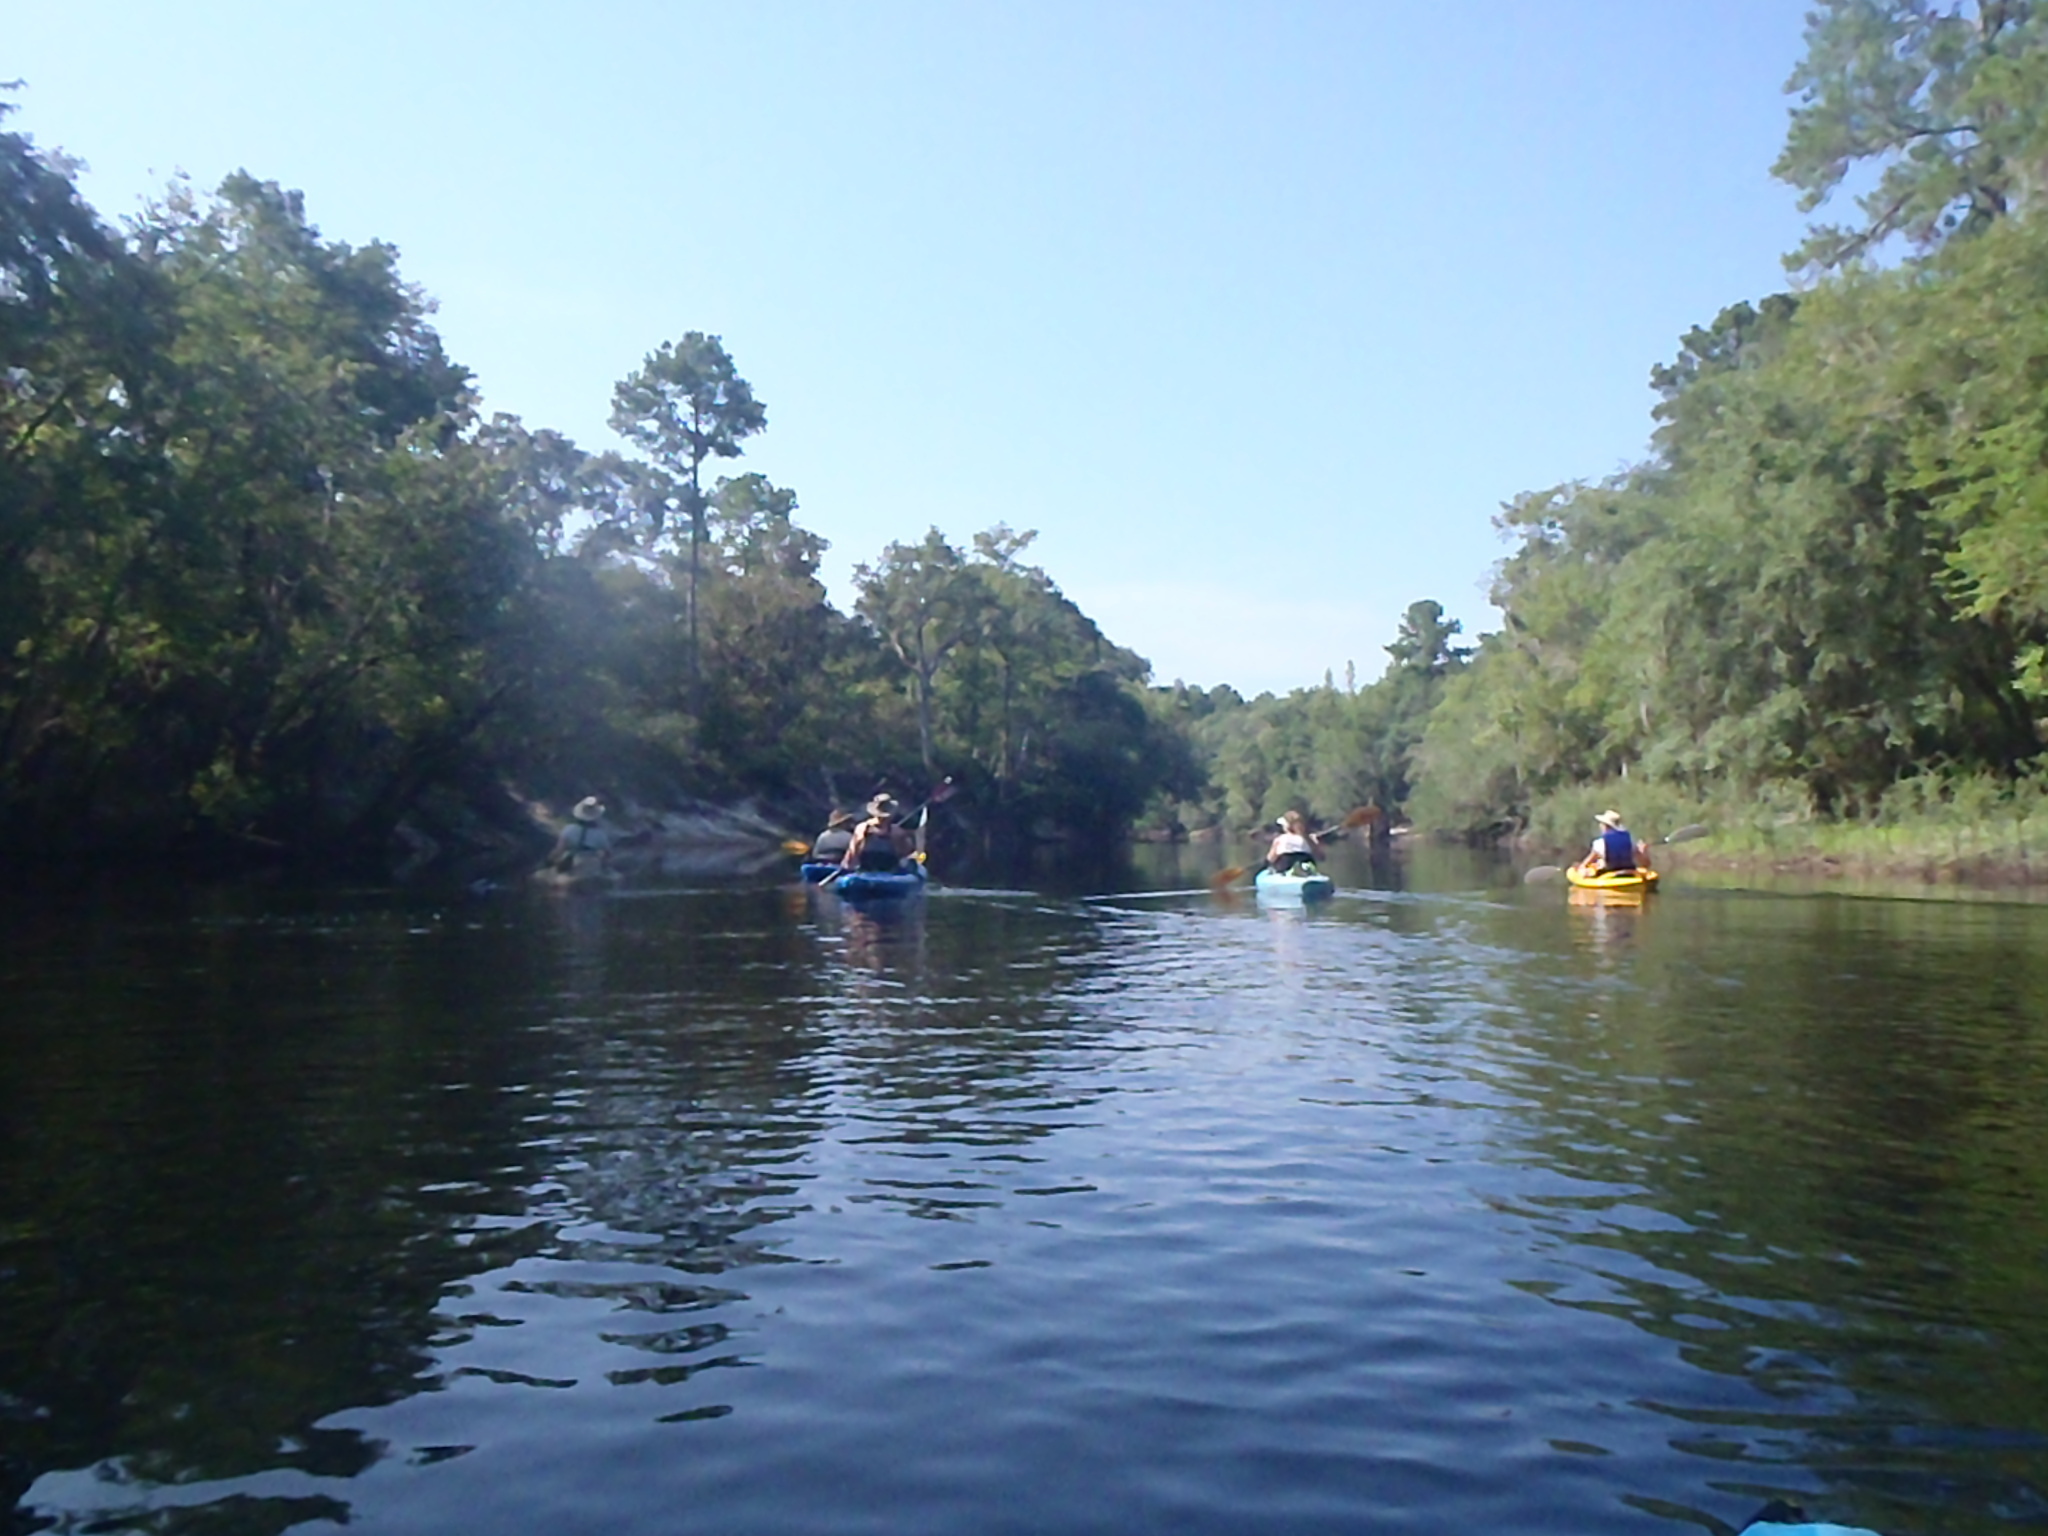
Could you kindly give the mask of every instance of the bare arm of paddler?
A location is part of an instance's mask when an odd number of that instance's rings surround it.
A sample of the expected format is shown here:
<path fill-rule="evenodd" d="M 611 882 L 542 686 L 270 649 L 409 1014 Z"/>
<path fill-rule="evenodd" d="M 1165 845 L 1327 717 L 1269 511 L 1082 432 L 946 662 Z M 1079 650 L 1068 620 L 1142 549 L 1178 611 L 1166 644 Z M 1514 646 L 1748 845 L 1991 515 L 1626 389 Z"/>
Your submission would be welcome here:
<path fill-rule="evenodd" d="M 840 859 L 840 864 L 843 869 L 851 870 L 859 868 L 859 860 L 867 842 L 871 822 L 863 822 L 855 828 L 852 837 Z"/>
<path fill-rule="evenodd" d="M 871 848 L 880 845 L 895 849 L 894 825 L 882 818 L 868 818 L 857 827 L 841 861 L 842 867 L 850 870 L 861 868 Z"/>

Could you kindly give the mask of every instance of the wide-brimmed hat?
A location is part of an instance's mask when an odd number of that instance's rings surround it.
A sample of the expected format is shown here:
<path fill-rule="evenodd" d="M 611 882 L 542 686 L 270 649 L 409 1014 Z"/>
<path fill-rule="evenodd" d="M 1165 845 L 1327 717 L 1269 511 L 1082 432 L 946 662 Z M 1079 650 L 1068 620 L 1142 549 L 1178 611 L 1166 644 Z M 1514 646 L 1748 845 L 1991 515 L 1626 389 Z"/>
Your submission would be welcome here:
<path fill-rule="evenodd" d="M 855 825 L 856 817 L 850 812 L 843 810 L 834 810 L 828 818 L 827 829 L 838 829 Z"/>
<path fill-rule="evenodd" d="M 893 818 L 899 814 L 900 806 L 892 796 L 885 793 L 876 795 L 868 804 L 867 809 L 869 815 L 874 817 Z"/>
<path fill-rule="evenodd" d="M 1598 813 L 1595 818 L 1596 822 L 1602 826 L 1611 829 L 1620 829 L 1623 825 L 1623 819 L 1618 811 L 1609 809 Z"/>
<path fill-rule="evenodd" d="M 605 814 L 605 806 L 596 796 L 589 796 L 579 801 L 574 807 L 571 814 L 574 819 L 581 822 L 596 822 Z"/>

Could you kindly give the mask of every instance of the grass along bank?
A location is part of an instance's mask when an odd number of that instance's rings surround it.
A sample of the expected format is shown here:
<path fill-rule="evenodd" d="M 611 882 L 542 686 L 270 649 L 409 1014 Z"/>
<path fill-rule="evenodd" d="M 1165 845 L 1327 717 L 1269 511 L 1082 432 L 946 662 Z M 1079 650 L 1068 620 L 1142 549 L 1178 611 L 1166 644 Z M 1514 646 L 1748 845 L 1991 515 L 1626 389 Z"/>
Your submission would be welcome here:
<path fill-rule="evenodd" d="M 2034 773 L 2012 781 L 1981 775 L 1923 775 L 1895 784 L 1872 813 L 1861 817 L 1822 817 L 1794 786 L 1776 785 L 1752 795 L 1698 796 L 1675 787 L 1621 779 L 1557 792 L 1535 803 L 1517 846 L 1542 856 L 1575 856 L 1590 843 L 1598 810 L 1618 808 L 1637 837 L 1653 843 L 1685 824 L 1705 823 L 1713 834 L 1667 853 L 1652 851 L 1662 865 L 1743 873 L 1761 872 L 1986 887 L 2048 886 L 2048 774 Z"/>

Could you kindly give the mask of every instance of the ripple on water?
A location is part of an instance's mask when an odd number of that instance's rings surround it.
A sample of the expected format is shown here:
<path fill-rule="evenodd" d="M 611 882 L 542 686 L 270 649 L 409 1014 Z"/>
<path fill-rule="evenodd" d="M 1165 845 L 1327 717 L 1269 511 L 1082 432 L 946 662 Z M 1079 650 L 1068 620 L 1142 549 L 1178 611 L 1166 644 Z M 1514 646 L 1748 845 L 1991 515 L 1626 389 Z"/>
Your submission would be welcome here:
<path fill-rule="evenodd" d="M 88 1177 L 32 1187 L 7 1151 L 5 1336 L 55 1340 L 0 1398 L 5 1450 L 35 1477 L 24 1504 L 73 1528 L 176 1530 L 342 1518 L 365 1531 L 673 1529 L 678 1512 L 721 1532 L 1651 1530 L 1739 1520 L 1772 1493 L 1892 1531 L 1987 1531 L 2042 1518 L 2048 1363 L 2038 1325 L 2044 1167 L 2032 1135 L 2048 1080 L 2041 923 L 1852 914 L 1673 893 L 1622 924 L 1551 903 L 1393 892 L 1289 916 L 1192 897 L 1149 905 L 955 893 L 893 918 L 716 892 L 508 906 L 492 924 L 457 926 L 378 908 L 103 926 L 92 949 L 125 957 L 121 994 L 75 986 L 18 949 L 3 957 L 33 1023 L 5 1041 L 14 1115 Z M 112 1230 L 132 1266 L 75 1267 Z M 1999 978 L 1962 1008 L 1957 977 Z M 149 1253 L 149 1288 L 115 1281 Z M 222 1137 L 221 1092 L 246 1108 Z"/>

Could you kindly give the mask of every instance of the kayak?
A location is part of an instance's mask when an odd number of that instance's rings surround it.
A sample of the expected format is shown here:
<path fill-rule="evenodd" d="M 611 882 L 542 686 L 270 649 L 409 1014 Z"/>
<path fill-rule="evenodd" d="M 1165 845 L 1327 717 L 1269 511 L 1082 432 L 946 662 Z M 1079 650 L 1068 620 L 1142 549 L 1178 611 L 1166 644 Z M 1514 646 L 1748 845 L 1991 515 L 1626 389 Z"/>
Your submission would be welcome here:
<path fill-rule="evenodd" d="M 1588 874 L 1575 865 L 1565 869 L 1566 878 L 1572 886 L 1582 889 L 1642 893 L 1655 889 L 1659 876 L 1655 870 L 1634 869 L 1622 871 L 1604 871 Z"/>
<path fill-rule="evenodd" d="M 1335 889 L 1334 879 L 1311 868 L 1298 867 L 1285 873 L 1262 868 L 1255 876 L 1254 886 L 1258 895 L 1265 898 L 1284 901 L 1308 901 L 1332 896 Z"/>
<path fill-rule="evenodd" d="M 904 870 L 895 872 L 847 871 L 826 882 L 824 887 L 849 900 L 899 899 L 923 893 L 928 879 L 922 863 L 912 863 Z"/>
<path fill-rule="evenodd" d="M 841 866 L 835 862 L 822 862 L 805 859 L 800 866 L 800 877 L 806 885 L 816 886 L 821 884 Z"/>
<path fill-rule="evenodd" d="M 1773 1500 L 1741 1531 L 1740 1536 L 1879 1536 L 1876 1532 L 1867 1529 L 1830 1522 L 1810 1520 L 1803 1509 L 1779 1500 Z"/>

